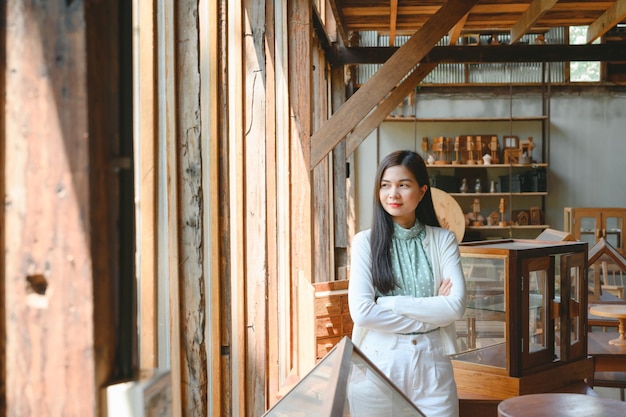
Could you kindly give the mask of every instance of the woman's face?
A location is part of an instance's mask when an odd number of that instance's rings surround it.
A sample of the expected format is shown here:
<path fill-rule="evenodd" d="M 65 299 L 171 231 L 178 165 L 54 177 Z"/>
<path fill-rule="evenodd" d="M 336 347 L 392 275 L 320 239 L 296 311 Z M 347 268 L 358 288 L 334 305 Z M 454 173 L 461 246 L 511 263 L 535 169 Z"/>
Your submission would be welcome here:
<path fill-rule="evenodd" d="M 415 222 L 415 210 L 427 190 L 427 185 L 420 186 L 409 169 L 402 165 L 398 165 L 387 168 L 382 175 L 379 191 L 379 196 L 381 204 L 384 210 L 391 216 L 393 221 L 402 227 L 409 228 L 413 226 Z"/>

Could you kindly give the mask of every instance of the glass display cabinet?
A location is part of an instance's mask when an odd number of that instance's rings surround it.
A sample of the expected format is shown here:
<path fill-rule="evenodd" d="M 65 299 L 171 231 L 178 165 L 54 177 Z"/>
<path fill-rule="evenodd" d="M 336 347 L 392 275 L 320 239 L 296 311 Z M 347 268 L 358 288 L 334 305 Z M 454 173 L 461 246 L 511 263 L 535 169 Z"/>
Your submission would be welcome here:
<path fill-rule="evenodd" d="M 424 415 L 356 348 L 348 337 L 344 337 L 321 361 L 269 410 L 263 415 L 267 417 L 378 417 L 423 417 Z"/>
<path fill-rule="evenodd" d="M 587 244 L 582 242 L 554 242 L 534 240 L 509 239 L 460 244 L 460 249 L 467 290 L 467 306 L 464 320 L 457 323 L 457 336 L 461 352 L 453 358 L 457 383 L 460 391 L 503 398 L 530 393 L 551 391 L 570 384 L 581 382 L 593 374 L 593 364 L 587 357 L 586 321 L 587 287 Z"/>

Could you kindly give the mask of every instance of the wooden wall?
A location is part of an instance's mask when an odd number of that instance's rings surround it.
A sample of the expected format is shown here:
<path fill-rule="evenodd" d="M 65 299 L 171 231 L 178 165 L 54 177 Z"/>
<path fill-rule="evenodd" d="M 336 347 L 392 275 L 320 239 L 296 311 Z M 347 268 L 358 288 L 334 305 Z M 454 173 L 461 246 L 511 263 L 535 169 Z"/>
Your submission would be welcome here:
<path fill-rule="evenodd" d="M 0 336 L 3 342 L 0 351 L 0 415 L 92 416 L 102 411 L 98 395 L 99 388 L 114 375 L 116 336 L 114 332 L 116 310 L 111 276 L 118 271 L 115 228 L 117 196 L 117 174 L 129 161 L 118 157 L 119 113 L 117 28 L 118 10 L 116 5 L 96 2 L 32 2 L 8 1 L 3 4 L 3 73 L 1 79 L 4 102 L 2 117 L 2 188 L 4 199 L 1 223 L 3 254 L 0 279 Z"/>
<path fill-rule="evenodd" d="M 5 52 L 6 70 L 0 83 L 6 94 L 1 153 L 5 202 L 0 227 L 6 256 L 0 262 L 0 334 L 7 343 L 0 345 L 0 415 L 105 416 L 99 393 L 108 383 L 138 369 L 166 365 L 172 373 L 174 416 L 260 416 L 277 401 L 281 391 L 314 365 L 315 347 L 307 304 L 312 304 L 312 283 L 336 278 L 337 256 L 345 269 L 347 238 L 344 220 L 347 212 L 343 146 L 310 169 L 310 135 L 329 117 L 330 107 L 342 103 L 343 73 L 330 71 L 312 29 L 312 3 L 308 0 L 283 2 L 225 1 L 134 2 L 133 31 L 121 38 L 120 2 L 81 1 L 21 2 L 6 2 Z M 129 265 L 120 265 L 120 249 L 137 247 L 137 291 L 122 276 Z M 135 211 L 121 209 L 122 190 L 133 183 L 132 172 L 138 175 Z M 124 153 L 127 109 L 132 106 L 135 157 Z M 134 68 L 125 67 L 120 55 L 133 43 Z M 161 343 L 159 316 L 168 310 L 166 344 Z M 119 326 L 134 321 L 135 298 L 139 298 L 140 328 Z M 133 340 L 122 343 L 131 331 L 141 335 L 137 346 Z M 133 86 L 122 82 L 133 72 Z M 162 301 L 162 285 L 166 285 L 167 301 Z"/>

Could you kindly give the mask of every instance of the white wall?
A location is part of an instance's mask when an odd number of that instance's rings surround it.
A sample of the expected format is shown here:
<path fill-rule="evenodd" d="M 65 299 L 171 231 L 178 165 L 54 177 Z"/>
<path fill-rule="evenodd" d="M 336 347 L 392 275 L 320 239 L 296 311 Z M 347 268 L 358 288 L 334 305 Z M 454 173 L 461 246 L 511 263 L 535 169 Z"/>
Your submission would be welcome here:
<path fill-rule="evenodd" d="M 550 149 L 548 173 L 548 193 L 545 206 L 546 223 L 556 229 L 563 230 L 563 207 L 626 207 L 626 184 L 624 180 L 626 168 L 626 94 L 609 94 L 588 93 L 577 95 L 552 95 L 550 103 Z M 511 127 L 508 122 L 466 123 L 384 122 L 360 145 L 355 154 L 355 175 L 357 206 L 357 231 L 370 227 L 373 181 L 378 161 L 391 151 L 401 149 L 413 149 L 421 154 L 421 138 L 426 135 L 430 139 L 437 136 L 454 136 L 464 134 L 496 133 L 501 141 L 502 134 L 512 133 L 523 139 L 533 135 L 539 149 L 541 145 L 537 122 L 517 122 Z M 515 96 L 511 105 L 509 97 L 494 97 L 487 95 L 467 97 L 445 96 L 420 97 L 415 108 L 419 118 L 436 117 L 505 117 L 511 114 L 515 116 L 536 116 L 542 113 L 540 95 L 527 94 Z"/>

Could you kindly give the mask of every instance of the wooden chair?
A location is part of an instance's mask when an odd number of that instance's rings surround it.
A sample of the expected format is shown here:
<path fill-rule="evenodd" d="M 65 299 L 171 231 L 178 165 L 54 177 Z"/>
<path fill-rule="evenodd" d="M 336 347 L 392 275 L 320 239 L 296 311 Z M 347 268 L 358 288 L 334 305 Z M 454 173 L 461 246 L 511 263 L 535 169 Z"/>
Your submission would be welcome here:
<path fill-rule="evenodd" d="M 608 292 L 615 295 L 624 301 L 625 280 L 624 282 L 624 272 L 617 264 L 604 260 L 601 263 L 602 279 L 601 292 Z"/>

